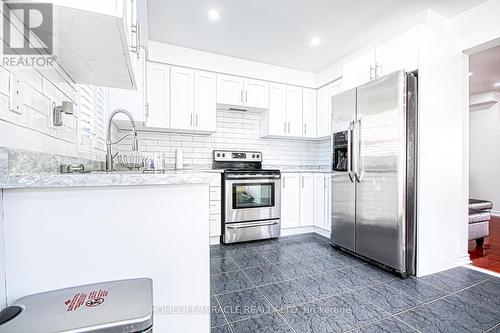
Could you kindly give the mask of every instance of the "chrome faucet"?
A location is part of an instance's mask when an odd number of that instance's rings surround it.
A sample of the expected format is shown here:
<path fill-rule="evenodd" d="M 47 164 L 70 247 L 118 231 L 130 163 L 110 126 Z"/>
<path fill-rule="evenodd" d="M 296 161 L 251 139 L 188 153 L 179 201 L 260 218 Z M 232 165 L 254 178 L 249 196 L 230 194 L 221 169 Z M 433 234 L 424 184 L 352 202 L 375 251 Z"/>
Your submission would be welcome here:
<path fill-rule="evenodd" d="M 127 110 L 121 109 L 115 109 L 111 114 L 108 121 L 108 126 L 106 138 L 106 145 L 107 149 L 106 158 L 106 171 L 111 171 L 114 169 L 113 164 L 114 159 L 117 154 L 118 153 L 112 154 L 112 145 L 116 144 L 132 134 L 132 151 L 138 151 L 138 143 L 137 134 L 135 130 L 135 122 L 132 115 Z M 111 127 L 114 116 L 119 113 L 125 114 L 130 120 L 132 133 L 124 136 L 116 142 L 111 142 Z"/>

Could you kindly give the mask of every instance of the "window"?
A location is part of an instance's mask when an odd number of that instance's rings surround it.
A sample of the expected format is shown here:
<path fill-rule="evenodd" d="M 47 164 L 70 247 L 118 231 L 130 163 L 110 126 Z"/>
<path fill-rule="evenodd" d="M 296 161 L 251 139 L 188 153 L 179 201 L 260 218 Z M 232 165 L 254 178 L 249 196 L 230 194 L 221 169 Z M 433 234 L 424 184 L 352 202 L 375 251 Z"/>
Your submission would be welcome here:
<path fill-rule="evenodd" d="M 105 141 L 106 131 L 105 126 L 106 118 L 105 107 L 106 103 L 105 96 L 105 88 L 86 85 L 79 85 L 78 88 L 80 96 L 80 102 L 78 106 L 79 132 L 80 145 L 89 148 L 105 149 Z"/>

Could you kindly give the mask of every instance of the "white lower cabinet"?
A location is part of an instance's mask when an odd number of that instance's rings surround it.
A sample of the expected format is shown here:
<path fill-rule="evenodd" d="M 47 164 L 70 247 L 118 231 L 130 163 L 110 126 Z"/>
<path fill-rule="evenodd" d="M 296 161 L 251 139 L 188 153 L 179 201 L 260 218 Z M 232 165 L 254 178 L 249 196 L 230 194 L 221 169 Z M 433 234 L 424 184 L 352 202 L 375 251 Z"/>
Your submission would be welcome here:
<path fill-rule="evenodd" d="M 281 204 L 282 208 L 281 216 L 283 229 L 300 227 L 307 227 L 314 226 L 326 230 L 330 229 L 329 222 L 330 210 L 329 205 L 331 193 L 329 184 L 330 180 L 329 174 L 321 173 L 282 173 L 282 200 Z"/>
<path fill-rule="evenodd" d="M 314 221 L 314 174 L 310 173 L 301 173 L 300 176 L 300 226 L 312 226 Z"/>
<path fill-rule="evenodd" d="M 289 228 L 300 227 L 300 173 L 282 173 L 282 177 L 281 210 L 281 223 L 283 229 Z"/>

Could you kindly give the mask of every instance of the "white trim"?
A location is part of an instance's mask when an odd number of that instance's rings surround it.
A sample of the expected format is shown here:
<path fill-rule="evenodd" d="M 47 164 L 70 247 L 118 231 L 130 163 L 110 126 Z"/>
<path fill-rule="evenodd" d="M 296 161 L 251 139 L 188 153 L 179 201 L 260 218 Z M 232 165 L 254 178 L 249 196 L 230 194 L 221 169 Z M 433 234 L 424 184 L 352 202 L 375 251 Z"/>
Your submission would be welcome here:
<path fill-rule="evenodd" d="M 466 253 L 462 255 L 460 259 L 460 265 L 467 265 L 472 263 L 472 262 L 468 253 Z"/>
<path fill-rule="evenodd" d="M 495 277 L 500 278 L 500 274 L 483 268 L 478 267 L 471 265 L 464 265 L 463 267 L 484 273 Z"/>
<path fill-rule="evenodd" d="M 282 237 L 285 236 L 297 235 L 307 233 L 314 233 L 315 231 L 314 232 L 315 227 L 313 226 L 308 226 L 304 227 L 300 227 L 292 228 L 281 229 L 281 235 Z"/>
<path fill-rule="evenodd" d="M 496 217 L 500 217 L 500 211 L 495 210 L 491 210 L 491 215 Z"/>

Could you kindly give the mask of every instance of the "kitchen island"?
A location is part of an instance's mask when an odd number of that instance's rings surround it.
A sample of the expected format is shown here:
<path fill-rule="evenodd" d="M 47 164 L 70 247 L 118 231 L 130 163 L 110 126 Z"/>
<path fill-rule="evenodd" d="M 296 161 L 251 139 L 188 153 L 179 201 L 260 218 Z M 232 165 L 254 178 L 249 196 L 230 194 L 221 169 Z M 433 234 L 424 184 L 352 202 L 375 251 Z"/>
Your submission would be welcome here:
<path fill-rule="evenodd" d="M 124 172 L 77 174 L 68 175 L 52 174 L 9 175 L 4 173 L 0 180 L 3 195 L 6 284 L 6 299 L 10 306 L 17 298 L 30 294 L 83 284 L 140 277 L 149 277 L 153 279 L 155 312 L 154 329 L 160 332 L 209 332 L 210 323 L 209 308 L 210 301 L 209 240 L 210 190 L 220 185 L 220 174 L 214 172 L 190 171 L 172 172 L 160 174 L 148 174 Z"/>

